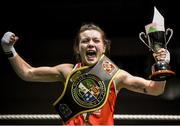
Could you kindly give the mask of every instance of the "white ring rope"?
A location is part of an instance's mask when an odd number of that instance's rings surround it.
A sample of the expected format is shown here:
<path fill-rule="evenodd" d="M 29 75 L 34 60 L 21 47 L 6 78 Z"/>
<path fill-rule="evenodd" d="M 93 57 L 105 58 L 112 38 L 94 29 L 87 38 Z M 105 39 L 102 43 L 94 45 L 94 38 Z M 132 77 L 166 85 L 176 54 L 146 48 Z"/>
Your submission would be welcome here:
<path fill-rule="evenodd" d="M 126 114 L 128 115 L 124 114 L 126 115 L 114 115 L 114 119 L 117 120 L 180 120 L 180 115 L 134 115 Z"/>
<path fill-rule="evenodd" d="M 57 114 L 1 114 L 0 116 L 0 120 L 59 120 L 61 119 L 59 115 Z M 180 115 L 140 115 L 126 114 L 120 115 L 116 114 L 118 115 L 114 115 L 114 119 L 117 120 L 180 120 Z"/>

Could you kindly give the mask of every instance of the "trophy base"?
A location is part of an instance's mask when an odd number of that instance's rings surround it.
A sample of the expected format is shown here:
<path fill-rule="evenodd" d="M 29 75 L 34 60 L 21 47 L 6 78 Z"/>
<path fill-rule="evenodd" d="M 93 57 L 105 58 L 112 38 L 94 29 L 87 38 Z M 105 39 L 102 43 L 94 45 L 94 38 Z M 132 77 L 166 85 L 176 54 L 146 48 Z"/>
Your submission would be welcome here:
<path fill-rule="evenodd" d="M 154 72 L 150 75 L 150 79 L 153 80 L 158 81 L 162 81 L 167 80 L 173 77 L 174 75 L 175 77 L 175 72 L 174 72 L 170 70 L 159 70 L 155 72 Z"/>

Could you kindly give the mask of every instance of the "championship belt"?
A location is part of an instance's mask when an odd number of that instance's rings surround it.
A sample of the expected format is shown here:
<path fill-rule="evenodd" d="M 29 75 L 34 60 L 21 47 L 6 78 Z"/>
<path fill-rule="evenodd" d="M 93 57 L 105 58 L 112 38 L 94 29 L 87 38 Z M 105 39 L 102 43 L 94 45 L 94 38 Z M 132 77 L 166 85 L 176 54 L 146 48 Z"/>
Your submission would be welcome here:
<path fill-rule="evenodd" d="M 109 93 L 110 86 L 112 81 L 116 75 L 118 73 L 119 69 L 111 60 L 104 55 L 103 55 L 99 61 L 96 65 L 82 67 L 75 70 L 69 75 L 64 86 L 64 89 L 60 97 L 53 104 L 56 110 L 61 117 L 64 122 L 66 122 L 77 115 L 82 113 L 94 111 L 99 109 L 104 105 L 107 100 Z"/>

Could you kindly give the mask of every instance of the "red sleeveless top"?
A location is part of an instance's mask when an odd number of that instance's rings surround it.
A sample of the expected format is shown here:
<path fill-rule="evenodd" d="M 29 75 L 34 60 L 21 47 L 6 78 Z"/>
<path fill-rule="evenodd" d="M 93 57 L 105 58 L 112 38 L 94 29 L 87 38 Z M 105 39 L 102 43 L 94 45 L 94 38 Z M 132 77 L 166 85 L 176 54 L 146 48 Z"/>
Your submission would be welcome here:
<path fill-rule="evenodd" d="M 114 82 L 112 81 L 110 88 L 110 90 L 108 98 L 106 102 L 102 108 L 98 110 L 93 112 L 89 112 L 85 114 L 82 114 L 78 115 L 67 122 L 62 124 L 65 125 L 85 125 L 83 124 L 92 125 L 114 125 L 113 114 L 114 116 L 114 110 L 116 98 L 116 94 Z M 82 66 L 80 64 L 76 64 L 74 69 L 79 68 Z"/>

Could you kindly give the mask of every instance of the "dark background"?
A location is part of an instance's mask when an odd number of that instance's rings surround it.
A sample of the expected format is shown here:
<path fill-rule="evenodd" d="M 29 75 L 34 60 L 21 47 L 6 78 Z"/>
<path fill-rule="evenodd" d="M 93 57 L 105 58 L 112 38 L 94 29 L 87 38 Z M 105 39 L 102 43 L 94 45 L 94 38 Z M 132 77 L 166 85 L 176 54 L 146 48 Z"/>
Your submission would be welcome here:
<path fill-rule="evenodd" d="M 108 38 L 112 40 L 111 53 L 111 59 L 121 68 L 131 73 L 131 74 L 147 78 L 149 74 L 150 67 L 154 61 L 152 58 L 152 53 L 148 51 L 148 49 L 140 40 L 138 36 L 141 31 L 144 31 L 144 26 L 152 22 L 153 14 L 154 4 L 165 19 L 165 28 L 172 28 L 174 32 L 173 36 L 168 45 L 168 49 L 171 54 L 171 61 L 170 63 L 172 70 L 176 72 L 176 77 L 167 81 L 165 92 L 163 95 L 157 97 L 140 94 L 128 91 L 124 89 L 119 92 L 116 103 L 115 114 L 169 114 L 180 115 L 180 86 L 179 67 L 180 63 L 179 18 L 179 7 L 177 2 L 168 0 L 121 0 L 117 1 L 113 0 L 102 1 L 94 0 L 88 1 L 82 0 L 62 0 L 58 2 L 51 1 L 47 2 L 38 1 L 34 2 L 33 1 L 15 2 L 9 1 L 1 3 L 0 12 L 0 36 L 2 37 L 6 31 L 12 31 L 19 37 L 19 41 L 15 45 L 16 50 L 27 62 L 33 66 L 53 66 L 65 62 L 75 63 L 72 47 L 75 35 L 82 23 L 93 22 L 99 25 L 106 33 Z M 60 94 L 60 90 L 62 87 L 62 83 L 38 83 L 26 82 L 22 80 L 15 74 L 1 48 L 0 50 L 0 86 L 0 114 L 57 114 L 52 105 L 53 102 L 57 99 Z M 132 121 L 116 120 L 115 124 L 179 124 L 179 121 Z M 52 120 L 48 121 L 36 122 L 25 120 L 27 121 L 1 121 L 1 124 L 31 124 L 35 123 L 46 124 L 59 124 L 60 120 Z"/>

